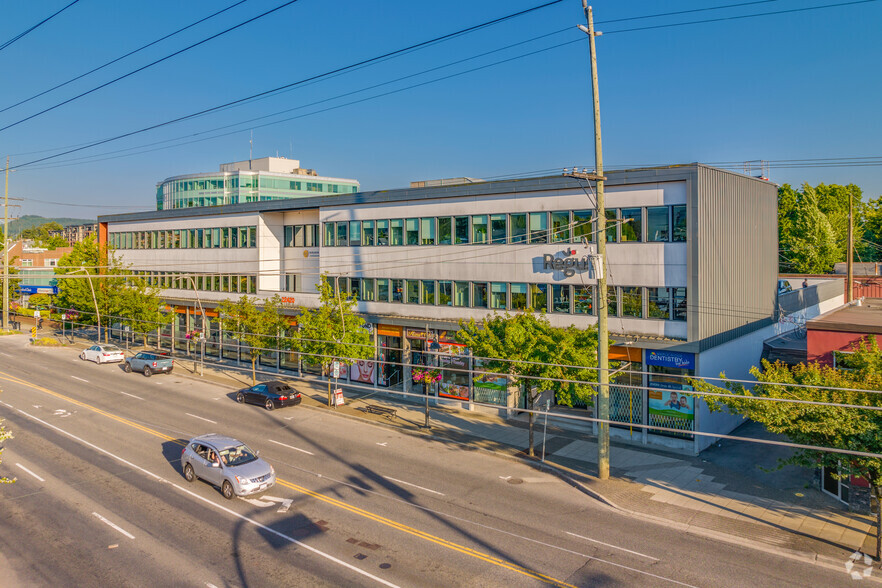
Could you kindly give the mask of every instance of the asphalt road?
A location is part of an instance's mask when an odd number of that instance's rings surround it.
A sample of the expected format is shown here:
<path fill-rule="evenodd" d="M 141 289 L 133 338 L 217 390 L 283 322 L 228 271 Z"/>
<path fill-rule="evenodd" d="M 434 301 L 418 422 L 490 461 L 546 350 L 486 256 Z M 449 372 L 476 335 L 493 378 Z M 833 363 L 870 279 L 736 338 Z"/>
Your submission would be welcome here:
<path fill-rule="evenodd" d="M 378 586 L 834 586 L 854 583 L 844 571 L 835 571 L 756 550 L 679 533 L 611 511 L 557 479 L 518 463 L 455 445 L 403 435 L 394 430 L 299 406 L 273 411 L 233 402 L 233 390 L 178 374 L 148 377 L 124 373 L 118 364 L 97 365 L 80 361 L 73 349 L 31 348 L 23 336 L 0 337 L 0 416 L 16 437 L 6 443 L 0 475 L 17 476 L 17 484 L 0 486 L 0 581 L 3 586 Z M 187 439 L 212 431 L 241 438 L 277 468 L 278 485 L 255 499 L 225 500 L 217 489 L 203 482 L 187 483 L 180 472 L 180 454 Z"/>

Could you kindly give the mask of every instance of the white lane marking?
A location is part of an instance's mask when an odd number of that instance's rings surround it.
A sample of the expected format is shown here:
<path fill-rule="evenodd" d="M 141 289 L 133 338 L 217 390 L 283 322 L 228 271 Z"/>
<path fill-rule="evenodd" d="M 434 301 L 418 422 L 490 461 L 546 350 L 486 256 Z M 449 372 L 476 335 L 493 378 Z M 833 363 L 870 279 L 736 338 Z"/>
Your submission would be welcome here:
<path fill-rule="evenodd" d="M 215 585 L 208 582 L 206 582 L 206 588 L 218 588 Z"/>
<path fill-rule="evenodd" d="M 511 479 L 511 476 L 499 476 L 499 478 L 505 481 Z"/>
<path fill-rule="evenodd" d="M 71 413 L 64 409 L 57 409 L 53 412 L 54 416 L 66 417 L 71 415 Z"/>
<path fill-rule="evenodd" d="M 266 507 L 273 506 L 275 503 L 271 501 L 265 501 L 255 498 L 239 497 L 239 499 L 259 507 Z"/>
<path fill-rule="evenodd" d="M 0 400 L 0 404 L 17 411 L 27 417 L 67 436 L 136 470 L 161 483 L 167 484 L 179 491 L 214 508 L 255 526 L 265 532 L 271 534 L 366 577 L 391 588 L 401 588 L 394 584 L 333 556 L 263 524 L 251 518 L 238 513 L 175 483 L 165 479 L 158 475 L 75 435 L 4 402 Z"/>
<path fill-rule="evenodd" d="M 144 400 L 144 399 L 140 397 L 126 392 L 120 391 L 121 394 L 126 395 L 139 400 Z"/>
<path fill-rule="evenodd" d="M 420 489 L 428 492 L 442 496 L 446 496 L 443 493 L 433 490 L 407 482 L 387 476 L 382 476 L 386 479 L 402 484 Z"/>
<path fill-rule="evenodd" d="M 271 439 L 269 439 L 270 442 L 275 443 L 284 447 L 304 453 L 311 455 L 315 455 L 312 452 L 299 448 L 282 443 Z"/>
<path fill-rule="evenodd" d="M 16 463 L 17 468 L 18 467 L 27 473 L 36 478 L 41 482 L 45 482 L 45 479 L 44 479 L 38 475 L 21 464 L 20 463 Z"/>
<path fill-rule="evenodd" d="M 135 539 L 134 536 L 96 512 L 91 513 L 100 520 L 106 524 L 119 532 L 125 536 L 131 539 Z"/>
<path fill-rule="evenodd" d="M 217 424 L 217 422 L 206 418 L 191 414 L 192 413 L 184 413 L 188 416 L 202 420 L 210 423 Z"/>
<path fill-rule="evenodd" d="M 381 442 L 383 443 L 377 442 L 376 444 L 380 446 L 386 447 L 388 442 Z"/>
<path fill-rule="evenodd" d="M 13 356 L 9 354 L 4 352 L 0 352 L 0 354 L 1 354 L 8 357 L 13 357 Z"/>
<path fill-rule="evenodd" d="M 80 381 L 84 382 L 89 383 L 89 381 L 85 379 L 75 376 L 70 376 L 74 379 L 80 380 Z"/>
<path fill-rule="evenodd" d="M 269 501 L 274 501 L 270 504 L 276 503 L 280 503 L 280 506 L 277 510 L 278 513 L 282 513 L 287 512 L 293 503 L 293 499 L 286 499 L 269 496 L 264 495 L 263 498 Z"/>
<path fill-rule="evenodd" d="M 611 548 L 620 550 L 629 553 L 642 557 L 655 561 L 660 561 L 659 559 L 654 557 L 650 556 L 634 551 L 620 547 L 573 533 L 567 532 L 568 535 L 606 546 Z"/>

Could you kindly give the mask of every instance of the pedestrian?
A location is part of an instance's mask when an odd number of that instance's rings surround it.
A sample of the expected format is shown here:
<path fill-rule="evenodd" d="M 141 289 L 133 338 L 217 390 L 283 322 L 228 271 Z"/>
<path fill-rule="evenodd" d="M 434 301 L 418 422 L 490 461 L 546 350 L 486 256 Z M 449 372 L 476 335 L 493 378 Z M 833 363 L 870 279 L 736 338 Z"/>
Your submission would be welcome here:
<path fill-rule="evenodd" d="M 41 317 L 39 317 L 38 322 L 38 330 L 42 330 L 43 326 L 43 318 Z"/>
<path fill-rule="evenodd" d="M 808 283 L 807 278 L 805 278 L 802 283 L 802 288 L 806 288 L 808 287 Z"/>

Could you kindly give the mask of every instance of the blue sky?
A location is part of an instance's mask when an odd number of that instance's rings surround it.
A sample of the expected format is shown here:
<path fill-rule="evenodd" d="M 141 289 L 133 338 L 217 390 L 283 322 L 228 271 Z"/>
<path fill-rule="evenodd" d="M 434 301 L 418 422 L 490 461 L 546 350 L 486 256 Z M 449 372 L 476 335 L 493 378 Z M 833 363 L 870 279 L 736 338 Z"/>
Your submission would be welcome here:
<path fill-rule="evenodd" d="M 26 199 L 16 213 L 89 218 L 102 214 L 154 209 L 156 182 L 173 175 L 215 171 L 219 163 L 247 159 L 252 131 L 255 157 L 283 154 L 324 175 L 358 179 L 366 190 L 404 187 L 412 180 L 465 176 L 484 178 L 551 172 L 572 165 L 594 167 L 587 39 L 575 26 L 583 21 L 580 0 L 567 0 L 530 14 L 419 51 L 237 107 L 41 163 L 16 167 L 64 148 L 122 134 L 344 66 L 541 4 L 540 0 L 501 0 L 430 2 L 300 0 L 291 6 L 74 102 L 0 132 L 0 155 L 11 154 L 10 196 Z M 594 2 L 595 19 L 605 35 L 597 39 L 605 164 L 612 167 L 651 164 L 882 156 L 880 111 L 882 46 L 875 29 L 882 20 L 882 2 L 696 25 L 617 33 L 624 29 L 832 4 L 843 0 L 774 0 L 721 10 L 620 22 L 610 20 L 739 3 L 735 0 Z M 0 110 L 236 2 L 232 0 L 155 1 L 146 3 L 83 0 L 0 52 L 0 66 L 5 71 Z M 279 0 L 248 0 L 226 13 L 92 75 L 0 115 L 3 127 L 283 3 Z M 882 193 L 882 166 L 802 168 L 772 167 L 771 179 L 778 183 L 856 183 L 873 199 Z M 71 0 L 13 3 L 0 26 L 2 43 L 64 6 Z M 406 87 L 503 60 L 510 61 L 414 88 Z M 346 102 L 398 89 L 402 91 L 347 106 Z M 412 78 L 364 91 L 407 75 Z M 286 110 L 288 114 L 245 122 Z M 522 45 L 469 59 L 517 43 Z"/>

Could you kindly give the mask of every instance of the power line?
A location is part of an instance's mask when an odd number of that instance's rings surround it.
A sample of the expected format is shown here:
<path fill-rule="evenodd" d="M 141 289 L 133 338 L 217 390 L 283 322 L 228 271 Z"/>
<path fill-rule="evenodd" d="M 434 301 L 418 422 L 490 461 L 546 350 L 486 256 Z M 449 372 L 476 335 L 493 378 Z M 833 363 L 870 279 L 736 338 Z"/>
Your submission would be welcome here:
<path fill-rule="evenodd" d="M 232 9 L 249 0 L 239 0 L 239 1 L 225 8 L 198 20 L 175 31 L 109 61 L 84 73 L 70 79 L 4 108 L 0 109 L 0 113 L 4 112 L 21 105 L 62 87 L 107 67 L 141 51 L 148 48 L 219 15 Z"/>
<path fill-rule="evenodd" d="M 80 0 L 73 0 L 73 1 L 39 22 L 0 45 L 0 50 L 4 49 L 25 36 L 75 4 Z"/>

